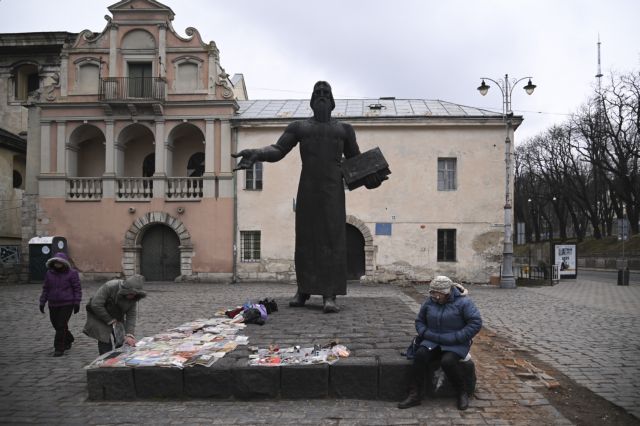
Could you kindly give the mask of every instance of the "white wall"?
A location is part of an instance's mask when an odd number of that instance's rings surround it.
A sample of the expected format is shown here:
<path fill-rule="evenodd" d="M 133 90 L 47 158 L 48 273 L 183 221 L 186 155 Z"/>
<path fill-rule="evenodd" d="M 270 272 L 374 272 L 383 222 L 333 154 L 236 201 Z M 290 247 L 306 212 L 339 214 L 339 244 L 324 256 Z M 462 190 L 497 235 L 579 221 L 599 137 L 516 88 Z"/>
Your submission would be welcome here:
<path fill-rule="evenodd" d="M 501 254 L 504 193 L 504 127 L 480 124 L 468 125 L 459 122 L 452 125 L 432 124 L 390 125 L 354 124 L 361 152 L 379 145 L 393 172 L 380 188 L 371 191 L 361 188 L 346 194 L 346 213 L 363 221 L 374 235 L 374 243 L 377 247 L 376 263 L 380 279 L 389 279 L 400 274 L 409 279 L 423 280 L 442 273 L 460 280 L 484 282 L 497 272 Z M 238 173 L 238 230 L 262 230 L 262 269 L 267 268 L 271 259 L 294 259 L 294 215 L 291 201 L 296 195 L 300 166 L 299 152 L 296 147 L 279 163 L 265 163 L 263 191 L 244 191 L 244 172 Z M 238 134 L 238 149 L 261 147 L 276 142 L 284 127 L 240 128 Z M 458 186 L 456 191 L 437 191 L 437 157 L 457 157 Z M 457 262 L 437 262 L 437 233 L 439 229 L 457 229 Z M 392 222 L 392 236 L 375 235 L 375 222 Z M 238 271 L 256 271 L 258 266 L 238 263 Z"/>

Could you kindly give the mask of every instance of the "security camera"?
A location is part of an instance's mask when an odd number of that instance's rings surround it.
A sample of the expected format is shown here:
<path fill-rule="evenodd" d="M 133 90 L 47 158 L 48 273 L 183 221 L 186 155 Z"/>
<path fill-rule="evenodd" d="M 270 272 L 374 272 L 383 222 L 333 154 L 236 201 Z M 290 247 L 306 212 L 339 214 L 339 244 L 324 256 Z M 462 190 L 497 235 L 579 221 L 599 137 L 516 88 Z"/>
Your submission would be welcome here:
<path fill-rule="evenodd" d="M 134 207 L 129 207 L 128 209 L 129 213 L 134 213 L 136 212 L 136 208 Z"/>
<path fill-rule="evenodd" d="M 177 209 L 177 213 L 179 214 L 183 214 L 185 210 L 183 207 L 178 207 Z"/>

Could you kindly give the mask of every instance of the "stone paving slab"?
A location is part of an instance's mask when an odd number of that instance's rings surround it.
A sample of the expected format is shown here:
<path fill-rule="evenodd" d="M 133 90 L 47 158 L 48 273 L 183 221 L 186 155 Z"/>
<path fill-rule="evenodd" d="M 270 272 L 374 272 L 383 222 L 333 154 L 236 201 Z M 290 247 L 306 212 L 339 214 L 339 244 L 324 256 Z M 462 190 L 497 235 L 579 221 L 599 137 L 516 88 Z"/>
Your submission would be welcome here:
<path fill-rule="evenodd" d="M 395 401 L 332 398 L 259 400 L 218 399 L 216 394 L 205 399 L 106 401 L 93 402 L 88 399 L 87 371 L 82 368 L 97 357 L 97 343 L 80 333 L 85 320 L 84 309 L 72 317 L 70 328 L 76 337 L 74 347 L 61 358 L 51 358 L 53 333 L 47 316 L 38 312 L 39 285 L 11 285 L 0 288 L 4 309 L 0 310 L 0 404 L 0 423 L 55 424 L 300 424 L 447 424 L 570 424 L 534 389 L 514 376 L 496 360 L 496 355 L 482 343 L 481 335 L 473 346 L 478 376 L 478 388 L 468 411 L 460 412 L 455 407 L 455 400 L 446 398 L 425 399 L 423 405 L 407 410 L 397 410 Z M 274 298 L 281 304 L 296 291 L 293 285 L 260 283 L 239 285 L 148 283 L 148 297 L 140 303 L 137 336 L 142 337 L 200 317 L 207 317 L 217 309 L 267 297 Z M 354 345 L 354 359 L 371 357 L 372 349 L 387 355 L 409 343 L 387 335 L 395 326 L 362 312 L 363 321 L 340 321 L 340 314 L 328 318 L 336 329 L 317 330 L 321 339 L 352 335 L 349 344 Z M 396 287 L 358 285 L 349 287 L 349 296 L 339 299 L 339 304 L 350 309 L 351 302 L 385 300 L 389 306 L 398 305 L 396 321 L 406 328 L 406 336 L 414 333 L 413 320 L 419 305 Z M 252 344 L 262 338 L 265 343 L 287 337 L 287 328 L 279 335 L 269 335 L 268 322 L 264 327 L 255 326 Z M 186 394 L 208 388 L 207 380 L 221 380 L 229 384 L 228 378 L 213 376 L 203 382 L 191 381 L 182 390 Z M 83 282 L 84 301 L 94 294 L 99 285 Z M 320 297 L 310 301 L 319 307 L 306 311 L 311 315 L 325 316 L 319 312 Z M 315 336 L 313 327 L 302 324 L 300 333 Z M 389 380 L 394 376 L 392 370 L 379 376 L 378 381 Z M 269 320 L 275 322 L 279 313 L 285 319 L 287 314 L 284 309 Z M 355 338 L 371 340 L 357 343 Z M 379 355 L 378 362 L 387 356 Z M 365 326 L 372 330 L 363 332 Z"/>

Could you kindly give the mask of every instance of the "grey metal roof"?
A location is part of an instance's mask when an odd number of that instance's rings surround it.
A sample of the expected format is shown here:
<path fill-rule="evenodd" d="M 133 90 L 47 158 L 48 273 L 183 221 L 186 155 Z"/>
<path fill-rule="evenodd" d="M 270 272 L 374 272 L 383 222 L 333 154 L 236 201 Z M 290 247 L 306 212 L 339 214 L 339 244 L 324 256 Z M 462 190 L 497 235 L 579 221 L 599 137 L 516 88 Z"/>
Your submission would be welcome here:
<path fill-rule="evenodd" d="M 405 99 L 335 99 L 336 107 L 332 113 L 332 117 L 359 118 L 382 117 L 388 118 L 397 117 L 475 117 L 500 118 L 503 114 L 495 112 L 439 100 Z M 265 119 L 304 118 L 311 117 L 313 113 L 309 105 L 309 100 L 301 99 L 294 100 L 254 100 L 238 101 L 239 107 L 235 118 L 242 120 Z"/>

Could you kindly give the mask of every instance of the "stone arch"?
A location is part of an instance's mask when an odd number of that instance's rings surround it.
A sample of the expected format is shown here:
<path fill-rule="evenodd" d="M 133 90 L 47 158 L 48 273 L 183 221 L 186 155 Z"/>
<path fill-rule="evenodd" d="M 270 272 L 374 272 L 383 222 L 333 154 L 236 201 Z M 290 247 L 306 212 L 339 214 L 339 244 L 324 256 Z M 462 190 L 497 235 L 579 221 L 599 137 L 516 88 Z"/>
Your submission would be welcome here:
<path fill-rule="evenodd" d="M 105 136 L 101 128 L 95 125 L 86 123 L 79 125 L 72 130 L 66 143 L 67 159 L 66 171 L 69 177 L 101 177 L 105 170 Z"/>
<path fill-rule="evenodd" d="M 373 278 L 375 273 L 376 265 L 376 259 L 377 247 L 373 243 L 373 237 L 367 225 L 361 220 L 351 215 L 346 215 L 346 223 L 353 226 L 360 231 L 364 238 L 365 243 L 364 247 L 365 253 L 365 276 L 368 278 Z"/>
<path fill-rule="evenodd" d="M 140 273 L 140 257 L 142 248 L 141 244 L 142 238 L 147 229 L 154 225 L 162 224 L 171 228 L 178 236 L 180 243 L 179 248 L 180 254 L 181 272 L 181 276 L 189 276 L 193 275 L 192 266 L 193 247 L 190 234 L 183 222 L 179 219 L 172 216 L 165 212 L 157 211 L 146 213 L 135 220 L 125 234 L 124 239 L 122 264 L 123 272 L 126 277 Z"/>
<path fill-rule="evenodd" d="M 195 152 L 205 152 L 205 137 L 203 129 L 198 124 L 187 122 L 182 122 L 171 129 L 167 138 L 167 158 L 166 162 L 168 175 L 177 177 L 184 176 L 189 176 L 187 172 L 189 159 Z"/>

